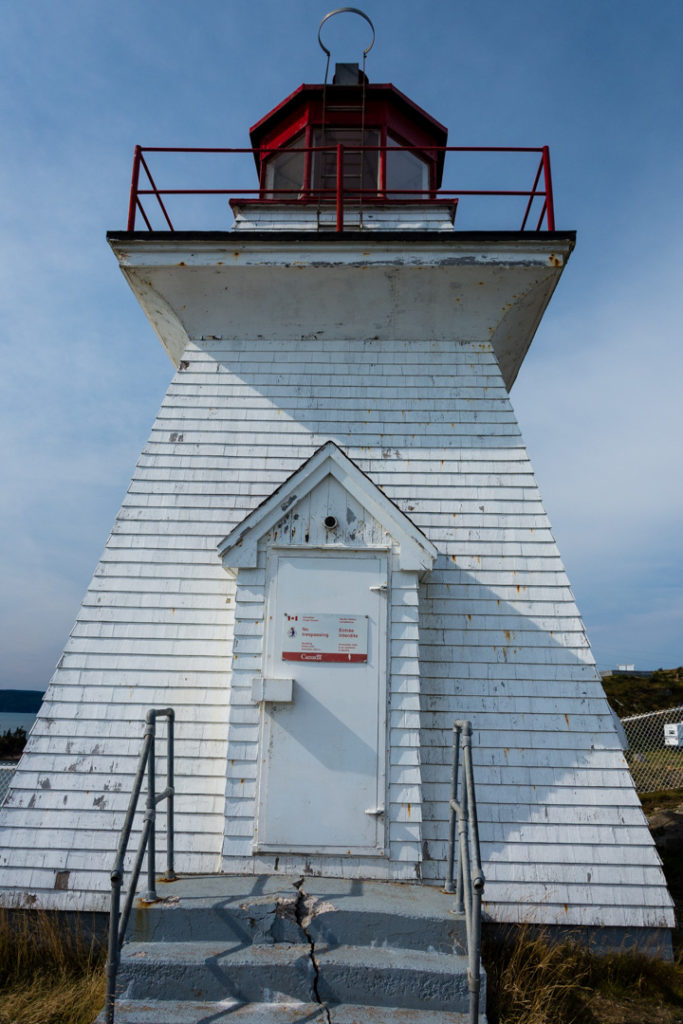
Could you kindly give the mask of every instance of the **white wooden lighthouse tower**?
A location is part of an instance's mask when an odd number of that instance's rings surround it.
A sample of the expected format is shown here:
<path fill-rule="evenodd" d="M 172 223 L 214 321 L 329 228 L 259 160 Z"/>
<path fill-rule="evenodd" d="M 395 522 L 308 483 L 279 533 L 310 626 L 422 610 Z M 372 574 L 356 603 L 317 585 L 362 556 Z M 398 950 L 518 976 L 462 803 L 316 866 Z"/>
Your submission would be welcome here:
<path fill-rule="evenodd" d="M 208 231 L 130 229 L 109 234 L 112 250 L 176 369 L 0 815 L 0 883 L 5 904 L 106 910 L 110 869 L 148 707 L 171 705 L 177 714 L 177 867 L 180 872 L 264 874 L 296 871 L 334 877 L 389 879 L 437 886 L 444 881 L 452 720 L 472 720 L 487 913 L 491 920 L 624 929 L 658 940 L 675 924 L 669 895 L 510 403 L 509 391 L 574 244 L 574 232 L 554 230 L 546 150 L 533 189 L 547 204 L 535 230 L 458 230 L 456 196 L 440 194 L 447 130 L 392 85 L 369 84 L 355 66 L 341 65 L 333 85 L 302 85 L 250 130 L 260 185 L 254 197 L 232 199 L 235 221 Z M 132 208 L 151 206 L 136 175 Z"/>

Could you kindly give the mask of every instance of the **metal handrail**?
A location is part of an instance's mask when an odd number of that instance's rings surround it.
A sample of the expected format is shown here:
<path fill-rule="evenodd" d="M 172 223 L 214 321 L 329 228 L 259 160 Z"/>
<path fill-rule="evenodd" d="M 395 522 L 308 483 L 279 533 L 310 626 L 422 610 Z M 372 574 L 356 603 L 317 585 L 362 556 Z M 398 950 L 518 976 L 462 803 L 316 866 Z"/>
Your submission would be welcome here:
<path fill-rule="evenodd" d="M 287 155 L 302 153 L 308 161 L 315 153 L 335 151 L 337 164 L 336 185 L 332 188 L 306 186 L 281 189 L 267 188 L 264 182 L 253 188 L 158 188 L 144 154 L 250 155 L 259 162 L 272 155 L 283 151 L 275 147 L 247 148 L 195 147 L 135 147 L 128 212 L 127 231 L 136 231 L 137 213 L 141 215 L 147 230 L 153 230 L 143 202 L 144 197 L 153 197 L 169 230 L 175 231 L 163 197 L 180 196 L 227 196 L 264 204 L 283 203 L 302 204 L 328 201 L 337 208 L 336 229 L 340 232 L 344 230 L 344 203 L 368 202 L 396 204 L 413 201 L 431 203 L 456 202 L 463 197 L 516 197 L 527 200 L 520 230 L 541 230 L 544 223 L 547 231 L 555 231 L 555 216 L 549 150 L 548 146 L 536 147 L 393 146 L 352 146 L 336 144 L 317 146 L 287 147 Z M 441 154 L 443 158 L 447 153 L 468 154 L 538 154 L 539 161 L 531 189 L 504 189 L 438 188 L 414 189 L 378 187 L 345 189 L 343 176 L 344 154 L 349 153 L 375 152 L 384 160 L 389 152 L 394 154 L 399 152 Z M 527 227 L 535 200 L 541 202 L 540 214 L 533 219 L 531 228 Z M 147 184 L 141 187 L 140 171 L 146 176 Z M 392 198 L 392 194 L 410 199 Z"/>
<path fill-rule="evenodd" d="M 454 745 L 451 785 L 448 857 L 447 862 L 447 874 L 444 891 L 456 894 L 456 913 L 465 914 L 468 959 L 469 1017 L 470 1024 L 478 1024 L 481 977 L 481 905 L 485 882 L 481 861 L 472 761 L 472 727 L 470 721 L 457 721 L 453 723 Z M 454 870 L 456 846 L 456 823 L 458 835 L 457 878 L 454 884 Z M 459 781 L 460 751 L 462 751 L 463 768 L 462 779 Z"/>
<path fill-rule="evenodd" d="M 147 850 L 148 889 L 141 900 L 152 903 L 159 899 L 156 892 L 156 805 L 167 799 L 167 867 L 163 877 L 167 881 L 174 881 L 174 772 L 173 767 L 175 714 L 173 708 L 151 709 L 147 712 L 143 743 L 132 791 L 111 874 L 111 902 L 106 973 L 107 983 L 105 1005 L 105 1024 L 113 1024 L 115 1011 L 116 981 L 122 947 L 133 903 L 144 856 Z M 147 777 L 146 806 L 138 849 L 131 876 L 129 889 L 122 914 L 120 910 L 121 889 L 124 876 L 124 861 L 145 773 Z M 167 739 L 167 785 L 163 792 L 156 794 L 155 751 L 156 719 L 160 717 L 168 718 Z"/>

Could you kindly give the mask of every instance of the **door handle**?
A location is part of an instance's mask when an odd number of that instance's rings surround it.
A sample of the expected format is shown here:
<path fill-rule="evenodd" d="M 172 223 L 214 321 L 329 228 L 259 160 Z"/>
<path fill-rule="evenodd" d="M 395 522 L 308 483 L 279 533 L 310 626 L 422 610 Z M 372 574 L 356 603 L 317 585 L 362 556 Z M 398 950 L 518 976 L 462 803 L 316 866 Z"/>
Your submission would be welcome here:
<path fill-rule="evenodd" d="M 375 816 L 377 817 L 383 815 L 385 811 L 385 807 L 377 807 L 373 808 L 368 808 L 365 810 L 365 814 L 371 816 Z"/>

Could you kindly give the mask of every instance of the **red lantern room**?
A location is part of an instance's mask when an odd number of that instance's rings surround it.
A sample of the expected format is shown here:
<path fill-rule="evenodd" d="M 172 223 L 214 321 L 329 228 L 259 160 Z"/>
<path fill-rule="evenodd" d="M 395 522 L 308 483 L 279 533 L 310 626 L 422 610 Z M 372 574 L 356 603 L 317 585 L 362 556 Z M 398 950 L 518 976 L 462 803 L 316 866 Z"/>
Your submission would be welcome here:
<path fill-rule="evenodd" d="M 506 229 L 522 224 L 518 231 L 555 230 L 548 147 L 447 147 L 448 130 L 392 84 L 370 84 L 365 73 L 365 58 L 375 42 L 371 19 L 357 8 L 343 7 L 324 16 L 317 38 L 328 59 L 323 84 L 303 84 L 250 128 L 251 148 L 136 147 L 129 204 L 128 231 L 136 231 L 138 213 L 148 230 L 176 230 L 176 211 L 184 197 L 202 196 L 208 215 L 210 197 L 229 199 L 235 219 L 231 230 L 441 230 L 452 231 L 459 202 L 466 202 L 466 226 Z M 320 30 L 331 17 L 344 12 L 360 15 L 372 29 L 372 40 L 363 52 L 363 63 L 337 63 L 331 83 L 328 79 L 330 53 L 320 37 Z M 201 187 L 175 180 L 169 188 L 158 174 L 168 174 L 175 154 L 193 153 L 210 164 L 219 156 L 254 158 L 258 175 L 257 187 L 229 181 L 234 168 L 220 164 L 220 173 L 208 171 Z M 515 178 L 504 188 L 461 187 L 465 181 L 442 182 L 446 152 L 458 152 L 457 174 L 469 179 L 489 155 L 498 167 L 501 154 L 515 154 Z M 225 210 L 222 204 L 207 229 L 222 221 Z M 152 156 L 159 161 L 160 172 L 150 166 Z M 200 206 L 190 203 L 186 206 L 197 215 Z M 188 226 L 199 229 L 197 220 Z M 480 208 L 485 221 L 478 221 Z"/>
<path fill-rule="evenodd" d="M 302 85 L 249 130 L 259 175 L 261 200 L 285 202 L 335 202 L 337 195 L 337 181 L 341 182 L 346 200 L 369 201 L 423 201 L 432 197 L 441 184 L 447 129 L 391 84 L 370 84 L 357 64 L 337 64 L 332 85 Z"/>

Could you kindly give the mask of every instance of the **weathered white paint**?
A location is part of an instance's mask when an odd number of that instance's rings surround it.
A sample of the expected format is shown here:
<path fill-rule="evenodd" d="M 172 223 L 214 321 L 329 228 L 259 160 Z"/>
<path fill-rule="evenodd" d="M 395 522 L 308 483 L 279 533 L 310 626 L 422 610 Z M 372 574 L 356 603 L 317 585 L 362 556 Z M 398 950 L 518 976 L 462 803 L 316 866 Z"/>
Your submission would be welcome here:
<path fill-rule="evenodd" d="M 336 546 L 345 549 L 361 546 L 396 546 L 399 568 L 421 572 L 431 570 L 438 551 L 429 540 L 395 504 L 382 493 L 333 442 L 324 445 L 233 530 L 217 547 L 227 571 L 257 564 L 259 543 L 267 532 L 271 532 L 273 541 L 311 549 L 320 546 L 328 550 Z M 334 514 L 340 525 L 332 531 L 325 528 L 324 521 L 327 514 Z"/>
<path fill-rule="evenodd" d="M 59 664 L 0 818 L 0 877 L 5 903 L 28 896 L 40 905 L 104 909 L 108 873 L 133 774 L 147 706 L 173 704 L 178 714 L 178 862 L 181 871 L 273 871 L 274 855 L 254 851 L 260 706 L 252 698 L 252 679 L 261 675 L 268 553 L 276 524 L 265 523 L 251 563 L 227 573 L 215 550 L 322 447 L 331 440 L 438 553 L 430 573 L 401 567 L 397 527 L 372 514 L 360 548 L 382 547 L 389 560 L 387 714 L 387 846 L 392 872 L 438 884 L 444 872 L 451 720 L 472 718 L 488 912 L 494 919 L 652 927 L 673 925 L 671 903 L 506 391 L 559 273 L 552 246 L 534 241 L 418 245 L 415 253 L 401 255 L 408 243 L 314 244 L 295 255 L 282 241 L 266 246 L 243 233 L 230 248 L 225 242 L 116 244 L 127 274 L 158 330 L 172 324 L 167 342 L 179 364 Z M 367 876 L 380 858 L 329 856 L 323 866 L 329 874 Z M 326 478 L 317 484 L 358 511 L 367 499 Z M 297 497 L 302 518 L 320 497 L 313 490 Z M 278 859 L 278 871 L 301 870 L 300 854 Z M 291 518 L 276 543 L 297 547 Z M 389 294 L 400 307 L 385 322 Z M 62 871 L 69 871 L 66 890 L 54 888 Z"/>
<path fill-rule="evenodd" d="M 171 241 L 113 241 L 125 275 L 176 367 L 190 339 L 230 339 L 246 344 L 268 338 L 297 342 L 306 339 L 436 341 L 449 338 L 492 344 L 507 387 L 511 386 L 572 248 L 571 240 L 503 238 L 497 242 L 460 239 L 452 233 L 433 233 L 431 241 L 375 240 L 370 235 L 361 242 L 335 238 L 332 242 L 312 233 L 308 246 L 287 238 L 284 232 L 273 233 L 272 239 L 250 238 L 246 231 L 221 242 L 203 239 L 182 253 Z M 383 393 L 401 381 L 401 366 L 375 385 Z M 431 387 L 435 382 L 424 372 L 421 383 Z"/>

